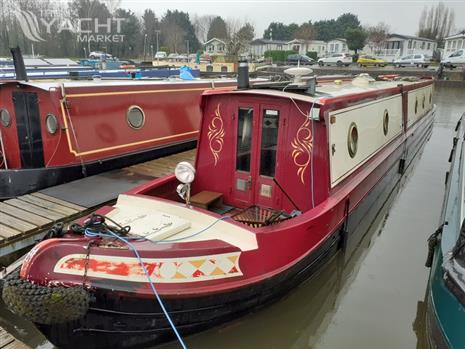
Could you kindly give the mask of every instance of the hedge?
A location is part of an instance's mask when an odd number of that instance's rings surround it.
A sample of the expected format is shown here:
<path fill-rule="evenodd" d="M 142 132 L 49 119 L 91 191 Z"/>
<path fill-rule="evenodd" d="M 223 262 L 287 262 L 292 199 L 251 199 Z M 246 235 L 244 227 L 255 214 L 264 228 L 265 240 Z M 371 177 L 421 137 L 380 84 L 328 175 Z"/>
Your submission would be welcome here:
<path fill-rule="evenodd" d="M 269 51 L 265 51 L 264 56 L 266 58 L 270 58 L 274 61 L 272 62 L 283 62 L 287 60 L 288 55 L 295 54 L 299 53 L 297 52 L 292 50 L 288 51 L 276 50 L 267 50 Z"/>

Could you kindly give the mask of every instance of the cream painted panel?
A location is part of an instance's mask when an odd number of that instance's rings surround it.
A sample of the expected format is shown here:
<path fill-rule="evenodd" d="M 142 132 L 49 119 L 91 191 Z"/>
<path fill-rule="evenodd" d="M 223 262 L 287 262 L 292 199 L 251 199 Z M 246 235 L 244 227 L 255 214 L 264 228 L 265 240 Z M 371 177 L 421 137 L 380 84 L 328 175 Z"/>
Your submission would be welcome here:
<path fill-rule="evenodd" d="M 330 118 L 335 118 L 335 123 L 330 123 L 329 132 L 329 150 L 331 186 L 333 187 L 360 166 L 386 144 L 397 136 L 402 133 L 402 102 L 400 94 L 371 102 L 367 104 L 347 108 L 335 111 L 329 114 Z M 357 151 L 354 157 L 350 157 L 348 149 L 348 134 L 349 128 L 353 121 L 356 124 L 358 132 L 358 144 Z M 383 134 L 383 118 L 385 109 L 389 114 L 389 124 L 387 136 Z"/>
<path fill-rule="evenodd" d="M 408 92 L 408 128 L 414 123 L 425 115 L 427 111 L 431 110 L 433 105 L 432 101 L 433 91 L 433 86 L 431 85 L 419 89 L 413 90 Z M 416 102 L 418 103 L 416 113 L 415 110 L 415 106 Z M 424 100 L 424 107 L 423 104 L 423 98 Z M 429 99 L 431 94 L 431 100 Z"/>

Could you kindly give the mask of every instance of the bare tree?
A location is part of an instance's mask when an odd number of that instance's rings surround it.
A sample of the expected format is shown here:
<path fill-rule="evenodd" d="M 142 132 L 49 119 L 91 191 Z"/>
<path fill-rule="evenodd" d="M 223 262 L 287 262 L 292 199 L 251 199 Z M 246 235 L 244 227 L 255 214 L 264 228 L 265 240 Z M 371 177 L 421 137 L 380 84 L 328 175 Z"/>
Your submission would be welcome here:
<path fill-rule="evenodd" d="M 449 35 L 454 24 L 454 19 L 455 15 L 452 9 L 445 6 L 441 1 L 438 5 L 432 5 L 429 9 L 425 6 L 423 10 L 419 21 L 419 25 L 418 36 L 427 38 L 438 41 L 439 44 L 442 44 L 445 37 Z"/>
<path fill-rule="evenodd" d="M 377 25 L 373 26 L 369 26 L 365 28 L 365 30 L 367 34 L 367 42 L 370 47 L 375 51 L 380 49 L 386 40 L 388 36 L 390 31 L 390 27 L 385 23 L 380 21 Z"/>
<path fill-rule="evenodd" d="M 186 34 L 184 30 L 177 24 L 173 22 L 168 22 L 166 23 L 162 23 L 162 29 L 161 29 L 164 34 L 163 38 L 166 46 L 168 46 L 171 52 L 176 53 L 178 52 L 178 48 L 180 49 L 184 44 L 184 38 Z"/>
<path fill-rule="evenodd" d="M 195 35 L 196 35 L 199 41 L 203 43 L 207 41 L 207 38 L 210 27 L 213 20 L 216 16 L 214 15 L 204 15 L 200 16 L 196 15 L 193 15 L 192 19 L 192 23 L 194 27 L 195 31 Z"/>
<path fill-rule="evenodd" d="M 255 32 L 254 26 L 250 23 L 246 23 L 232 34 L 228 40 L 227 45 L 227 51 L 230 58 L 234 60 L 238 58 L 240 54 L 244 53 L 248 47 L 249 43 L 253 40 Z"/>

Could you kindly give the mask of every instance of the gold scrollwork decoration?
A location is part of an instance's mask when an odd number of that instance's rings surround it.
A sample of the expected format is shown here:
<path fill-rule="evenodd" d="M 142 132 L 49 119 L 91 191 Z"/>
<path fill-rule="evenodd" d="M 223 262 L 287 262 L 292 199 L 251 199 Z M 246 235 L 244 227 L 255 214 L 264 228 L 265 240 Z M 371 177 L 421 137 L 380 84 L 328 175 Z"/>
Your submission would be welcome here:
<path fill-rule="evenodd" d="M 209 141 L 209 147 L 214 159 L 214 165 L 216 166 L 219 159 L 220 154 L 223 148 L 224 143 L 224 139 L 225 133 L 223 120 L 220 111 L 220 104 L 218 104 L 215 111 L 215 115 L 212 119 L 208 127 L 208 134 L 207 134 Z"/>
<path fill-rule="evenodd" d="M 302 183 L 305 184 L 305 180 L 304 177 L 306 170 L 310 163 L 311 159 L 311 155 L 313 144 L 313 136 L 310 127 L 311 120 L 307 118 L 304 122 L 299 128 L 291 144 L 293 149 L 292 156 L 294 163 L 297 167 L 297 175 Z"/>

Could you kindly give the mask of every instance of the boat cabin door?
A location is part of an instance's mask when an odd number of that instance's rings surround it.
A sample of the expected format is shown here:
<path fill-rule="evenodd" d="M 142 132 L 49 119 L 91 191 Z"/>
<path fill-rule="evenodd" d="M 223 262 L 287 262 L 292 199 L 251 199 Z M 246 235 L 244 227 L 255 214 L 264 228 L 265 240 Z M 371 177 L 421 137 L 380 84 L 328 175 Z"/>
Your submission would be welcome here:
<path fill-rule="evenodd" d="M 245 103 L 237 106 L 235 118 L 237 131 L 235 155 L 236 159 L 233 181 L 233 200 L 238 207 L 246 207 L 257 205 L 278 209 L 281 204 L 281 194 L 274 181 L 276 172 L 278 149 L 278 136 L 282 121 L 280 107 Z"/>

